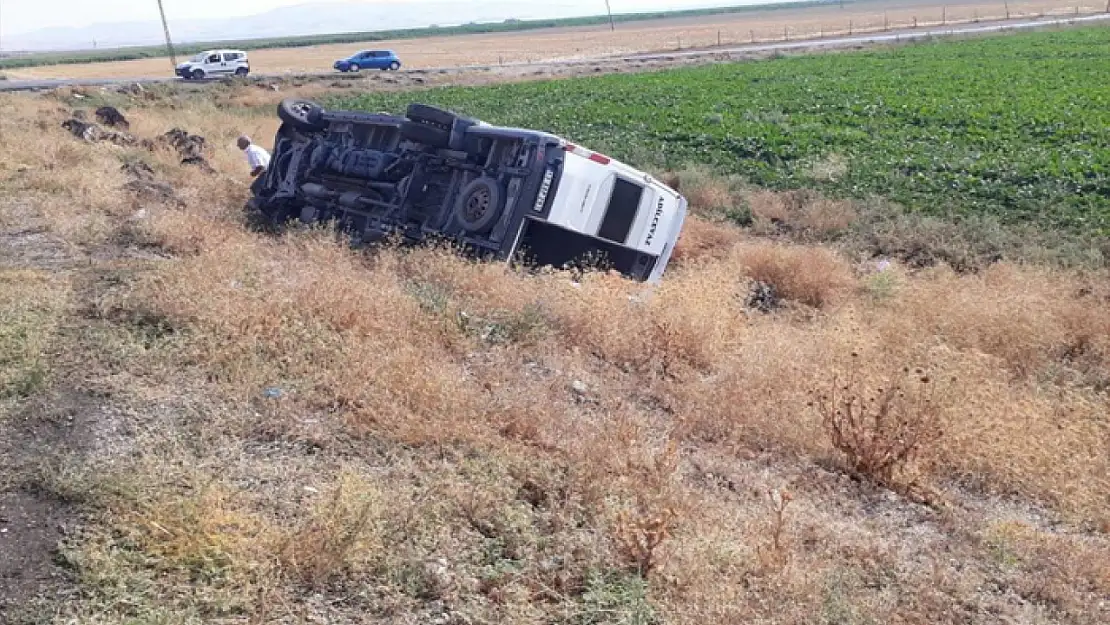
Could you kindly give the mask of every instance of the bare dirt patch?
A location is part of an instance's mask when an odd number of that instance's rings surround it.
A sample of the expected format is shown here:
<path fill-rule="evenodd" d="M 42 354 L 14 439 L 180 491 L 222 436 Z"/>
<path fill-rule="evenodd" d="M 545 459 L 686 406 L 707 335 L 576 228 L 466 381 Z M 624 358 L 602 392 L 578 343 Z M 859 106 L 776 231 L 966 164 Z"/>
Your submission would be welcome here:
<path fill-rule="evenodd" d="M 103 403 L 87 392 L 62 386 L 42 391 L 18 405 L 0 411 L 0 431 L 4 434 L 0 447 L 0 469 L 5 474 L 0 486 L 0 615 L 35 622 L 37 613 L 71 597 L 77 588 L 72 568 L 65 564 L 64 550 L 87 522 L 85 506 L 90 497 L 86 472 L 107 458 L 119 457 L 129 437 L 115 414 L 104 409 Z"/>
<path fill-rule="evenodd" d="M 2 492 L 0 496 L 0 622 L 6 613 L 14 613 L 33 599 L 57 598 L 52 596 L 56 590 L 71 583 L 65 571 L 54 563 L 58 542 L 64 538 L 67 526 L 74 522 L 75 516 L 67 505 L 50 499 L 23 492 Z"/>
<path fill-rule="evenodd" d="M 49 605 L 72 593 L 75 588 L 72 572 L 60 564 L 59 547 L 81 523 L 80 511 L 67 494 L 51 488 L 49 475 L 80 467 L 88 454 L 95 453 L 106 424 L 101 420 L 94 400 L 79 392 L 52 392 L 46 391 L 22 404 L 0 410 L 0 469 L 5 474 L 0 486 L 0 616 L 16 617 L 35 610 L 41 604 Z"/>
<path fill-rule="evenodd" d="M 67 264 L 72 261 L 64 242 L 50 235 L 49 231 L 42 225 L 30 224 L 24 227 L 0 232 L 0 266 L 30 266 L 43 268 Z"/>

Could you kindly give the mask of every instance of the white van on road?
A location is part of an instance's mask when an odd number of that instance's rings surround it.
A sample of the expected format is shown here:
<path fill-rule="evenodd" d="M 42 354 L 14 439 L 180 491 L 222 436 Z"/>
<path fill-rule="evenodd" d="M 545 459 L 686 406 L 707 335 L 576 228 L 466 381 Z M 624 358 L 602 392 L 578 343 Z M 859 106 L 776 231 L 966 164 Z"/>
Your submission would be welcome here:
<path fill-rule="evenodd" d="M 176 68 L 176 74 L 182 78 L 197 80 L 234 75 L 239 76 L 247 76 L 250 72 L 250 65 L 247 53 L 241 50 L 209 50 L 198 53 L 188 61 L 179 64 Z"/>

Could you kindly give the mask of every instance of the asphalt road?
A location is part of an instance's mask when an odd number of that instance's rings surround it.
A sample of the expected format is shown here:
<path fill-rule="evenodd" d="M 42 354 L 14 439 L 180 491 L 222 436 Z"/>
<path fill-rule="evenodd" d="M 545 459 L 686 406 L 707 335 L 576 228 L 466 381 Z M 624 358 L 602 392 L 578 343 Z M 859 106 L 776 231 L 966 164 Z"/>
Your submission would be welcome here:
<path fill-rule="evenodd" d="M 653 52 L 562 61 L 508 63 L 496 66 L 467 66 L 406 70 L 400 73 L 418 74 L 483 70 L 493 70 L 506 67 L 551 67 L 606 62 L 668 60 L 672 59 L 705 57 L 718 58 L 760 52 L 768 52 L 818 48 L 832 49 L 870 44 L 907 42 L 930 38 L 1000 32 L 1100 22 L 1110 20 L 1110 13 L 1103 14 L 1018 21 L 1002 21 L 985 24 L 974 24 L 937 28 L 900 29 L 888 32 L 856 36 L 844 36 L 737 46 L 725 48 L 711 48 L 669 52 Z M 177 83 L 199 86 L 220 82 L 222 78 L 194 81 L 173 77 L 138 77 L 127 79 L 102 79 L 8 80 L 0 81 L 0 91 L 26 91 L 47 90 L 65 86 L 108 87 L 137 84 Z M 255 81 L 296 77 L 304 79 L 327 79 L 346 78 L 352 76 L 333 71 L 329 72 L 294 74 L 252 74 L 249 79 Z"/>

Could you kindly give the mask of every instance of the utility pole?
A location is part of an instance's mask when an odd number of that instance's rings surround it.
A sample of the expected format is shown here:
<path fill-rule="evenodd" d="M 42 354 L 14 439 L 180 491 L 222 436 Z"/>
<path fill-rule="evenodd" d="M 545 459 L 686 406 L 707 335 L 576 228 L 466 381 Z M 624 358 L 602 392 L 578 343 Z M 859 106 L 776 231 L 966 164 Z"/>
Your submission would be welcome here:
<path fill-rule="evenodd" d="M 615 27 L 612 13 L 611 9 L 610 0 L 605 0 L 609 20 L 611 28 L 611 31 L 615 31 Z"/>
<path fill-rule="evenodd" d="M 169 53 L 174 70 L 176 71 L 177 64 L 176 57 L 167 23 L 162 0 L 157 0 L 162 22 L 163 25 L 167 48 Z"/>

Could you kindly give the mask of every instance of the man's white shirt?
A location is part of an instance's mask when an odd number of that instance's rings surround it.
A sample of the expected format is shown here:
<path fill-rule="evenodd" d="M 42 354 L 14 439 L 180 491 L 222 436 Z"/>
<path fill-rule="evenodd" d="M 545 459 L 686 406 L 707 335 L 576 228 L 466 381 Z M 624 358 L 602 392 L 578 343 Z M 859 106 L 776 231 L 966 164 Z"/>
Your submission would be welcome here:
<path fill-rule="evenodd" d="M 267 168 L 270 161 L 270 155 L 266 150 L 252 143 L 245 151 L 248 162 L 252 170 L 258 167 Z"/>

